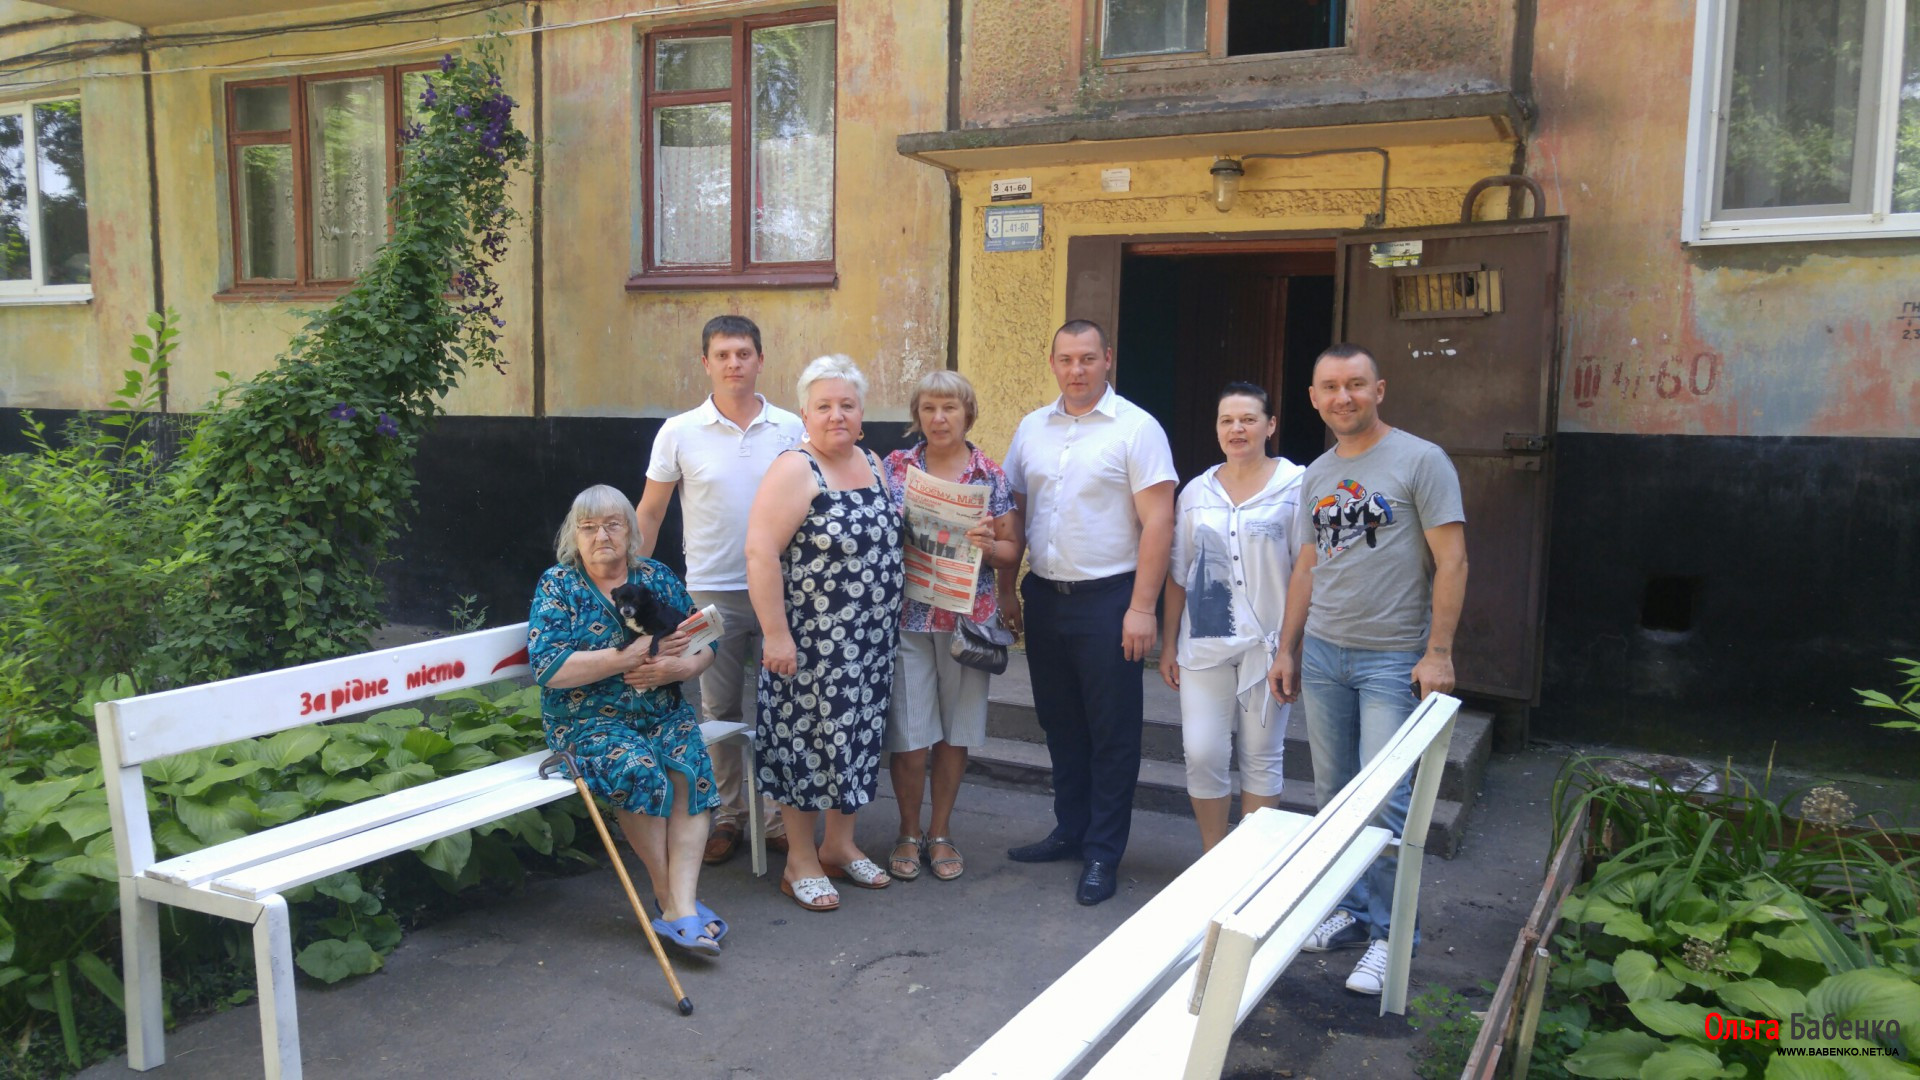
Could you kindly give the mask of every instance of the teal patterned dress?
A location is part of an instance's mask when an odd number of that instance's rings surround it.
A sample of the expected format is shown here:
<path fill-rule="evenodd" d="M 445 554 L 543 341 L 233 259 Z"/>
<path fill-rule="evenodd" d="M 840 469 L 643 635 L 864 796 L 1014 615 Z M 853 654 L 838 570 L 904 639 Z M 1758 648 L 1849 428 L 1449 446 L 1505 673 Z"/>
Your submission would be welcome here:
<path fill-rule="evenodd" d="M 623 810 L 658 817 L 667 815 L 671 793 L 668 768 L 688 777 L 688 813 L 699 813 L 719 805 L 720 799 L 694 708 L 662 688 L 637 691 L 616 676 L 583 686 L 557 689 L 547 683 L 574 652 L 619 647 L 627 638 L 609 601 L 582 569 L 558 564 L 541 575 L 532 604 L 529 623 L 529 656 L 536 683 L 542 686 L 543 725 L 548 746 L 577 755 L 589 789 Z M 659 562 L 644 560 L 630 571 L 629 579 L 680 610 L 693 610 L 692 600 L 677 577 Z"/>

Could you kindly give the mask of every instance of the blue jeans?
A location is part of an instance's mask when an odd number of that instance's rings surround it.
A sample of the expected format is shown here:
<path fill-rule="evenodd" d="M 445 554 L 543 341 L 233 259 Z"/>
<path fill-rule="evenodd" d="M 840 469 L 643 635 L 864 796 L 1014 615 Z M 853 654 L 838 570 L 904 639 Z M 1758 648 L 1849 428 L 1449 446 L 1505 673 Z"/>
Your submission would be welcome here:
<path fill-rule="evenodd" d="M 1423 654 L 1416 651 L 1379 651 L 1343 648 L 1307 635 L 1303 644 L 1300 696 L 1309 737 L 1317 803 L 1323 808 L 1387 743 L 1418 705 L 1410 689 L 1412 669 Z M 1389 931 L 1397 861 L 1396 855 L 1383 852 L 1338 906 L 1366 926 L 1372 939 L 1385 939 Z M 1403 832 L 1411 793 L 1411 776 L 1402 779 L 1372 822 L 1399 836 Z"/>

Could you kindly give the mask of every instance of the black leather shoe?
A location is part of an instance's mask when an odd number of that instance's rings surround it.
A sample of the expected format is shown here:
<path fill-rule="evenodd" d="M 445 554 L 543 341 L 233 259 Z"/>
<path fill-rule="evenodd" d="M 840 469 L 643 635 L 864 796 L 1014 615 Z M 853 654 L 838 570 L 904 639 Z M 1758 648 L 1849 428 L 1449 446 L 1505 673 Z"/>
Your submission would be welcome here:
<path fill-rule="evenodd" d="M 1090 859 L 1086 864 L 1077 889 L 1077 900 L 1082 905 L 1089 906 L 1096 905 L 1112 897 L 1117 890 L 1117 867 L 1114 863 Z"/>
<path fill-rule="evenodd" d="M 1080 857 L 1081 845 L 1051 834 L 1042 840 L 1035 843 L 1009 849 L 1007 855 L 1010 860 L 1026 863 L 1040 863 L 1065 860 Z"/>

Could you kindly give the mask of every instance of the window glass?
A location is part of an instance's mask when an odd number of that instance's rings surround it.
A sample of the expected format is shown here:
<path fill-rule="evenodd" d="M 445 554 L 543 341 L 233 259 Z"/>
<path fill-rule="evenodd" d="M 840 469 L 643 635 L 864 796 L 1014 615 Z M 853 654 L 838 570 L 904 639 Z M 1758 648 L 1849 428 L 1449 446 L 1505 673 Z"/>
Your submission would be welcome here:
<path fill-rule="evenodd" d="M 282 85 L 241 87 L 234 90 L 234 107 L 233 130 L 240 132 L 286 131 L 291 125 L 290 91 L 287 85 Z"/>
<path fill-rule="evenodd" d="M 27 210 L 27 183 L 25 141 L 26 125 L 22 114 L 0 114 L 0 280 L 29 280 L 31 276 L 29 224 Z"/>
<path fill-rule="evenodd" d="M 429 110 L 422 102 L 422 97 L 429 86 L 434 72 L 427 70 L 402 72 L 401 77 L 401 121 L 403 129 L 411 127 L 414 123 L 423 123 Z"/>
<path fill-rule="evenodd" d="M 1920 0 L 1906 0 L 1905 35 L 1896 143 L 1896 157 L 1893 184 L 1892 210 L 1896 213 L 1920 212 Z"/>
<path fill-rule="evenodd" d="M 715 37 L 661 39 L 655 42 L 655 89 L 661 91 L 687 91 L 725 89 L 731 84 L 731 38 Z"/>
<path fill-rule="evenodd" d="M 656 215 L 655 261 L 662 265 L 711 265 L 728 263 L 731 257 L 732 175 L 731 151 L 732 107 L 727 103 L 659 107 L 654 113 L 654 175 Z"/>
<path fill-rule="evenodd" d="M 1206 50 L 1206 0 L 1104 0 L 1104 26 L 1103 56 L 1114 57 L 1199 52 Z"/>
<path fill-rule="evenodd" d="M 752 32 L 752 140 L 754 201 L 751 228 L 751 258 L 756 262 L 826 261 L 832 259 L 834 151 L 835 35 L 833 22 L 763 27 Z"/>
<path fill-rule="evenodd" d="M 1864 177 L 1855 177 L 1856 144 L 1861 137 L 1860 94 L 1867 35 L 1868 0 L 1832 0 L 1814 4 L 1799 0 L 1742 0 L 1737 6 L 1727 98 L 1727 128 L 1720 205 L 1725 210 L 1833 206 L 1864 203 Z"/>
<path fill-rule="evenodd" d="M 238 185 L 241 278 L 293 280 L 296 276 L 292 148 L 287 145 L 260 145 L 240 148 L 240 177 Z"/>
<path fill-rule="evenodd" d="M 43 285 L 89 284 L 90 272 L 83 146 L 80 102 L 76 99 L 35 105 L 33 110 L 36 145 L 39 221 L 43 250 Z"/>
<path fill-rule="evenodd" d="M 314 280 L 350 279 L 363 270 L 386 237 L 385 198 L 387 179 L 387 141 L 384 79 L 375 77 L 309 83 L 307 105 L 310 170 L 311 275 Z"/>

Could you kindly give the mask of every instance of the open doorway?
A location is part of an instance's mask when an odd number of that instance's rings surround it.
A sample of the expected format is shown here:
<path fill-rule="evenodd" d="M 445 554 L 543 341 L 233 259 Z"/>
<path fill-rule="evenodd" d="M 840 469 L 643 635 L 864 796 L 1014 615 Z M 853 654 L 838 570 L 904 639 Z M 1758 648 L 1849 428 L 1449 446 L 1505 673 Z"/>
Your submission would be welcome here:
<path fill-rule="evenodd" d="M 1219 391 L 1227 381 L 1244 380 L 1267 388 L 1280 422 L 1272 451 L 1305 465 L 1326 446 L 1326 430 L 1307 397 L 1313 360 L 1332 340 L 1335 290 L 1333 243 L 1329 239 L 1324 250 L 1244 250 L 1242 244 L 1198 243 L 1130 243 L 1122 252 L 1116 342 L 1116 382 L 1119 392 L 1157 417 L 1167 432 L 1183 482 L 1222 460 L 1213 428 Z"/>

